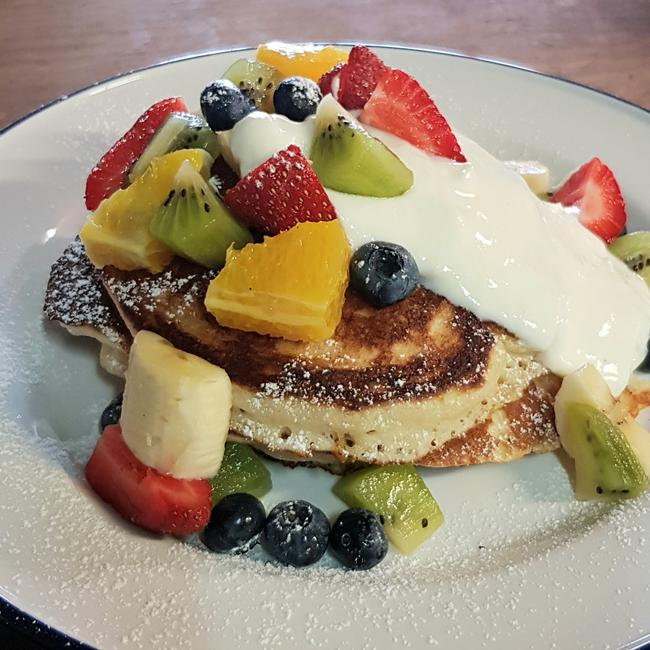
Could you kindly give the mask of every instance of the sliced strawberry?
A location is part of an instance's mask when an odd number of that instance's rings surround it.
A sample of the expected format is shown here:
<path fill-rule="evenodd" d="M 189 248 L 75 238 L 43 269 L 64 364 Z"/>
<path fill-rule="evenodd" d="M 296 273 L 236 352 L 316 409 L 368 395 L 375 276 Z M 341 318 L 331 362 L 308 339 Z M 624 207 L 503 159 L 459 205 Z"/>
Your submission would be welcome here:
<path fill-rule="evenodd" d="M 182 99 L 176 97 L 163 100 L 153 105 L 142 114 L 134 124 L 101 158 L 89 174 L 86 182 L 85 197 L 87 210 L 95 210 L 101 201 L 109 196 L 122 187 L 126 177 L 131 167 L 141 155 L 156 131 L 163 123 L 169 114 L 173 112 L 187 112 L 188 108 Z"/>
<path fill-rule="evenodd" d="M 330 221 L 336 218 L 335 209 L 312 168 L 297 146 L 291 145 L 286 149 L 281 151 L 250 172 L 225 194 L 224 201 L 229 208 L 241 221 L 265 234 L 273 235 L 290 228 L 300 222 Z"/>
<path fill-rule="evenodd" d="M 332 84 L 333 80 L 340 72 L 346 65 L 343 63 L 338 63 L 321 77 L 319 81 L 319 85 L 322 95 L 324 96 L 332 92 Z"/>
<path fill-rule="evenodd" d="M 389 68 L 368 48 L 364 46 L 356 46 L 351 49 L 348 61 L 340 73 L 339 82 L 338 100 L 345 109 L 362 109 L 377 85 L 379 79 Z"/>
<path fill-rule="evenodd" d="M 578 218 L 581 224 L 603 240 L 608 243 L 617 237 L 626 223 L 625 203 L 618 184 L 612 171 L 597 157 L 584 164 L 570 176 L 558 190 L 551 196 L 550 201 L 560 203 L 565 206 L 573 206 L 579 208 Z"/>
<path fill-rule="evenodd" d="M 466 161 L 458 143 L 446 120 L 428 94 L 412 77 L 400 70 L 389 70 L 382 76 L 359 117 L 360 121 L 393 134 L 430 153 L 460 162 Z"/>
<path fill-rule="evenodd" d="M 105 428 L 85 468 L 86 479 L 96 493 L 123 517 L 134 524 L 153 531 L 181 536 L 190 534 L 203 528 L 208 522 L 211 505 L 211 489 L 209 481 L 180 479 L 163 475 L 141 463 L 124 442 L 119 425 L 112 425 Z"/>

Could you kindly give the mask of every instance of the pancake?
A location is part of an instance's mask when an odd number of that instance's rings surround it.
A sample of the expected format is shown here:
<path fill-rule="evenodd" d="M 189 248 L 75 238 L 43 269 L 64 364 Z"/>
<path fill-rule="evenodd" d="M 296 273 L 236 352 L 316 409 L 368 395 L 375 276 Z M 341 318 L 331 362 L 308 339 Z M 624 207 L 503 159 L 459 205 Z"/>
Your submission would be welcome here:
<path fill-rule="evenodd" d="M 123 375 L 127 365 L 128 353 L 132 337 L 112 302 L 105 293 L 101 279 L 101 272 L 94 267 L 86 255 L 83 245 L 78 236 L 66 249 L 52 267 L 46 290 L 44 304 L 44 312 L 47 318 L 60 324 L 72 335 L 92 337 L 100 343 L 100 363 L 107 372 L 119 376 Z"/>
<path fill-rule="evenodd" d="M 347 294 L 340 325 L 331 339 L 317 343 L 297 342 L 221 327 L 203 306 L 203 298 L 213 272 L 177 258 L 164 272 L 154 275 L 144 271 L 126 272 L 108 266 L 100 273 L 79 256 L 79 243 L 74 243 L 75 258 L 68 249 L 53 268 L 50 284 L 61 294 L 84 274 L 92 274 L 93 300 L 102 300 L 102 309 L 84 309 L 81 314 L 60 313 L 67 300 L 46 301 L 46 315 L 66 326 L 86 318 L 81 326 L 86 333 L 93 327 L 105 334 L 107 323 L 89 320 L 89 314 L 119 314 L 121 331 L 132 335 L 143 328 L 160 334 L 180 349 L 193 353 L 225 369 L 234 387 L 230 439 L 250 444 L 270 456 L 287 462 L 319 464 L 337 472 L 354 463 L 410 463 L 431 467 L 448 467 L 489 462 L 507 462 L 533 452 L 547 452 L 560 447 L 555 429 L 553 403 L 562 379 L 549 372 L 522 343 L 495 324 L 482 321 L 430 291 L 419 287 L 404 301 L 379 310 L 369 306 L 351 290 Z M 634 414 L 650 402 L 650 394 L 645 383 L 623 394 L 625 406 Z M 113 349 L 124 350 L 126 334 Z M 95 291 L 99 277 L 104 290 Z"/>

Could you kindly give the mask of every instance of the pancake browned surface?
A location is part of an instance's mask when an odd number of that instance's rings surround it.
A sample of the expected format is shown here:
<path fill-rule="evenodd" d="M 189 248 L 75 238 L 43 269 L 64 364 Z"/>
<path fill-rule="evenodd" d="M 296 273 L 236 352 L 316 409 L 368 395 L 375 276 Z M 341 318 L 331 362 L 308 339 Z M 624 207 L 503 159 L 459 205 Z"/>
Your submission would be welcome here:
<path fill-rule="evenodd" d="M 93 337 L 102 345 L 100 359 L 105 369 L 113 374 L 123 374 L 131 338 L 129 331 L 124 324 L 111 300 L 106 296 L 101 279 L 101 272 L 94 267 L 86 255 L 84 246 L 77 237 L 65 250 L 52 267 L 46 291 L 44 303 L 44 313 L 48 319 L 59 323 L 73 335 Z"/>
<path fill-rule="evenodd" d="M 560 381 L 533 358 L 532 353 L 496 325 L 484 322 L 422 287 L 401 303 L 382 309 L 371 308 L 354 293 L 348 292 L 340 325 L 331 340 L 318 343 L 294 342 L 221 327 L 205 309 L 203 299 L 211 275 L 207 270 L 176 259 L 166 271 L 157 275 L 106 268 L 103 273 L 104 285 L 131 331 L 146 329 L 159 333 L 181 349 L 200 356 L 224 368 L 233 382 L 232 435 L 274 456 L 288 460 L 304 460 L 318 462 L 415 462 L 433 467 L 510 460 L 533 451 L 547 451 L 558 447 L 552 404 Z"/>

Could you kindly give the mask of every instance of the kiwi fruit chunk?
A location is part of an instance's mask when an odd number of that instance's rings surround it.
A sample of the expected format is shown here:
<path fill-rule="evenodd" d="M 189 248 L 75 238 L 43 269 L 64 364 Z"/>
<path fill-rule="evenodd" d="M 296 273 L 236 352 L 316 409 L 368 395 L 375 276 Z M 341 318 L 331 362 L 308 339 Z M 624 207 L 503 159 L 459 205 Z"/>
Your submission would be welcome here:
<path fill-rule="evenodd" d="M 214 505 L 226 496 L 235 493 L 248 493 L 260 498 L 270 491 L 272 484 L 270 472 L 262 461 L 249 445 L 240 443 L 226 442 L 222 463 L 216 476 L 211 479 L 212 497 L 212 504 Z"/>
<path fill-rule="evenodd" d="M 320 103 L 316 113 L 315 134 L 311 145 L 310 156 L 314 170 L 322 184 L 329 189 L 347 193 L 375 197 L 391 197 L 401 195 L 413 185 L 413 174 L 396 155 L 359 125 L 331 95 L 327 95 Z"/>
<path fill-rule="evenodd" d="M 636 497 L 648 487 L 648 478 L 625 435 L 621 431 L 602 411 L 590 404 L 578 402 L 570 402 L 565 405 L 567 429 L 564 435 L 571 439 L 570 444 L 575 460 L 575 487 L 576 497 L 580 500 L 601 500 L 608 501 Z"/>
<path fill-rule="evenodd" d="M 616 240 L 609 245 L 610 252 L 620 259 L 631 269 L 641 275 L 650 288 L 650 232 L 644 231 L 640 231 L 618 237 Z"/>
<path fill-rule="evenodd" d="M 256 109 L 270 113 L 274 113 L 273 97 L 275 90 L 284 77 L 279 71 L 269 64 L 245 59 L 239 59 L 228 68 L 223 77 L 236 85 L 255 105 Z"/>
<path fill-rule="evenodd" d="M 378 515 L 383 524 L 386 535 L 391 542 L 403 554 L 411 553 L 432 535 L 441 525 L 444 519 L 441 510 L 425 484 L 412 465 L 390 465 L 379 467 L 369 467 L 347 474 L 336 483 L 333 489 L 334 493 L 350 507 L 366 509 Z"/>
<path fill-rule="evenodd" d="M 170 114 L 156 132 L 139 158 L 129 172 L 129 179 L 130 183 L 143 174 L 153 159 L 174 151 L 184 149 L 202 149 L 208 152 L 215 159 L 219 153 L 219 145 L 216 135 L 202 118 L 192 114 L 175 112 Z"/>
<path fill-rule="evenodd" d="M 238 222 L 216 196 L 202 176 L 186 161 L 180 167 L 176 174 L 168 196 L 151 221 L 150 232 L 157 239 L 169 247 L 176 254 L 209 268 L 215 268 L 223 266 L 228 248 L 232 245 L 238 248 L 252 241 L 251 233 Z"/>

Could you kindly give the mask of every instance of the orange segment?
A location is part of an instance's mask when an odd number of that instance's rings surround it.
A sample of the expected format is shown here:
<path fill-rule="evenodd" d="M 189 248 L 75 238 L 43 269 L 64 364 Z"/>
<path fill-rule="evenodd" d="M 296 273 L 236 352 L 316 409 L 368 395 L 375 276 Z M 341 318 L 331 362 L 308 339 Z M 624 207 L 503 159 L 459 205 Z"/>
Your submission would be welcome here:
<path fill-rule="evenodd" d="M 259 45 L 256 54 L 257 61 L 266 63 L 276 68 L 285 76 L 301 76 L 309 78 L 317 82 L 323 74 L 339 63 L 346 62 L 348 58 L 348 51 L 332 46 L 319 46 L 311 44 L 292 44 L 276 41 L 267 43 Z"/>
<path fill-rule="evenodd" d="M 150 234 L 149 227 L 153 216 L 169 194 L 177 171 L 186 159 L 193 167 L 207 178 L 212 161 L 211 155 L 200 149 L 174 151 L 152 161 L 147 170 L 128 187 L 115 193 L 103 200 L 81 229 L 80 236 L 86 248 L 86 253 L 94 265 L 100 268 L 109 265 L 125 270 L 145 268 L 155 273 L 160 271 L 172 260 L 173 252 Z"/>
<path fill-rule="evenodd" d="M 293 340 L 316 341 L 325 340 L 333 334 L 340 320 L 348 278 L 350 246 L 338 219 L 327 222 L 304 222 L 273 237 L 266 237 L 262 244 L 249 244 L 239 251 L 232 248 L 228 252 L 225 267 L 210 284 L 205 299 L 205 305 L 221 325 L 247 331 L 252 331 Z"/>

